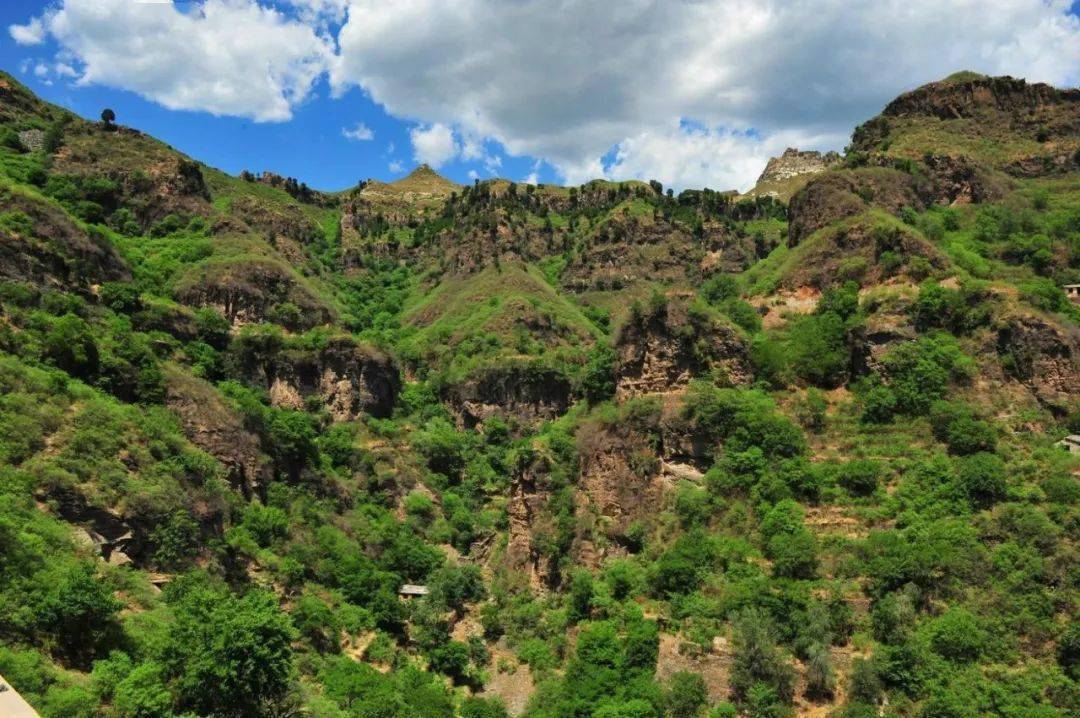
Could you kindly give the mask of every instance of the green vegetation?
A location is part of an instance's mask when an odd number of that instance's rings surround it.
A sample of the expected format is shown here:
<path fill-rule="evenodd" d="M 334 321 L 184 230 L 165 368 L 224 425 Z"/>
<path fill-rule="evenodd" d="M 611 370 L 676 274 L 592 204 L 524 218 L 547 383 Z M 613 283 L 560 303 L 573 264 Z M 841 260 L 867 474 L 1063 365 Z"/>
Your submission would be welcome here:
<path fill-rule="evenodd" d="M 861 128 L 842 166 L 806 183 L 790 204 L 705 190 L 667 191 L 658 183 L 596 181 L 569 188 L 491 181 L 460 188 L 424 167 L 395 184 L 371 182 L 335 195 L 287 177 L 221 174 L 105 117 L 90 123 L 39 101 L 6 75 L 15 102 L 0 111 L 0 600 L 0 674 L 47 718 L 311 717 L 324 718 L 691 718 L 789 716 L 802 711 L 853 717 L 1074 716 L 1080 708 L 1080 635 L 1075 625 L 1079 462 L 1053 442 L 1080 429 L 1077 309 L 1060 286 L 1080 282 L 1080 181 L 1073 165 L 1005 173 L 1037 140 L 1024 112 L 1005 123 L 994 111 L 948 121 L 911 114 Z M 971 172 L 938 173 L 943 154 L 975 163 Z M 997 79 L 959 72 L 936 91 Z M 44 148 L 29 151 L 18 137 L 27 128 L 44 132 Z"/>

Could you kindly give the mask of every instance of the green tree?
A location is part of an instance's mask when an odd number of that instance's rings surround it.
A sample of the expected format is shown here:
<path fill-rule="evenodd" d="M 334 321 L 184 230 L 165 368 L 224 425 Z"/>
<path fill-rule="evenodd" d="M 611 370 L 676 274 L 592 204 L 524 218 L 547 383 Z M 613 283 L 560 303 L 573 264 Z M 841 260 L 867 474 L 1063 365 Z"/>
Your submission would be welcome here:
<path fill-rule="evenodd" d="M 59 368 L 78 378 L 86 380 L 95 376 L 99 369 L 100 358 L 99 351 L 92 329 L 84 320 L 73 314 L 66 314 L 55 321 L 50 329 L 45 335 L 42 342 L 45 357 Z"/>
<path fill-rule="evenodd" d="M 837 480 L 838 484 L 852 494 L 858 496 L 867 496 L 873 493 L 878 487 L 883 469 L 880 463 L 872 460 L 853 460 L 845 463 L 837 469 Z"/>
<path fill-rule="evenodd" d="M 261 716 L 288 692 L 292 678 L 292 641 L 295 637 L 295 631 L 287 615 L 280 610 L 272 594 L 255 590 L 238 599 L 226 592 L 195 585 L 183 592 L 174 603 L 175 622 L 169 633 L 169 641 L 163 657 L 166 672 L 175 679 L 182 707 L 202 713 L 229 716 Z"/>
<path fill-rule="evenodd" d="M 777 647 L 773 632 L 771 619 L 759 609 L 747 608 L 734 616 L 732 620 L 735 631 L 734 644 L 734 656 L 730 680 L 733 696 L 751 706 L 759 702 L 760 685 L 772 693 L 779 702 L 789 705 L 794 696 L 795 682 L 795 670 Z"/>
<path fill-rule="evenodd" d="M 1059 639 L 1056 653 L 1058 662 L 1062 669 L 1075 680 L 1080 680 L 1080 623 L 1073 622 L 1063 633 Z"/>
<path fill-rule="evenodd" d="M 978 659 L 987 641 L 987 636 L 978 619 L 966 609 L 953 607 L 949 609 L 931 622 L 928 628 L 931 648 L 937 653 L 950 660 L 958 662 L 970 662 Z"/>
<path fill-rule="evenodd" d="M 174 715 L 173 710 L 174 698 L 164 682 L 164 673 L 162 668 L 157 662 L 146 662 L 135 667 L 116 687 L 113 702 L 113 709 L 119 718 L 170 718 Z"/>
<path fill-rule="evenodd" d="M 671 718 L 694 718 L 701 713 L 706 704 L 708 696 L 704 680 L 700 674 L 683 671 L 678 671 L 670 677 L 664 697 L 667 715 Z"/>
<path fill-rule="evenodd" d="M 808 531 L 800 530 L 794 533 L 785 533 L 774 536 L 769 542 L 767 552 L 773 562 L 773 575 L 778 577 L 798 579 L 809 579 L 814 578 L 818 565 L 815 537 Z"/>
<path fill-rule="evenodd" d="M 569 593 L 569 618 L 573 621 L 580 621 L 586 619 L 590 614 L 592 601 L 594 593 L 593 581 L 591 573 L 584 569 L 574 572 L 571 582 Z"/>
<path fill-rule="evenodd" d="M 614 396 L 615 392 L 615 382 L 614 369 L 616 358 L 615 350 L 609 346 L 598 344 L 590 352 L 581 382 L 581 392 L 589 402 L 596 403 L 604 401 Z"/>
<path fill-rule="evenodd" d="M 508 718 L 508 714 L 506 708 L 498 698 L 488 699 L 473 696 L 465 699 L 462 703 L 460 710 L 460 718 Z"/>
<path fill-rule="evenodd" d="M 959 460 L 957 475 L 961 489 L 975 506 L 986 508 L 1005 498 L 1007 489 L 1006 471 L 1004 461 L 994 453 L 980 452 Z"/>
<path fill-rule="evenodd" d="M 847 328 L 842 317 L 832 312 L 807 316 L 792 322 L 788 337 L 788 351 L 793 369 L 798 377 L 814 385 L 829 388 L 837 386 L 846 379 L 850 362 L 850 350 L 847 344 Z"/>
<path fill-rule="evenodd" d="M 117 627 L 116 618 L 121 605 L 113 596 L 111 586 L 99 579 L 90 563 L 58 567 L 35 578 L 43 590 L 30 598 L 30 623 L 26 626 L 28 637 L 35 641 L 49 636 L 61 651 L 73 659 L 82 661 L 94 656 L 115 632 Z"/>
<path fill-rule="evenodd" d="M 294 473 L 317 456 L 317 432 L 314 419 L 310 415 L 299 411 L 274 409 L 270 415 L 267 428 L 268 440 L 271 449 L 281 465 Z"/>

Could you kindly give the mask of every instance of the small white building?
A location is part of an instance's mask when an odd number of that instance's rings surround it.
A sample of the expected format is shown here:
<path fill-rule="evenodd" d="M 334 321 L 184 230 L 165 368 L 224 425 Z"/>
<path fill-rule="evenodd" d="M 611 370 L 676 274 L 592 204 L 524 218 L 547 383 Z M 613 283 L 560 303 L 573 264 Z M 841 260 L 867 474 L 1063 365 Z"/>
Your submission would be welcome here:
<path fill-rule="evenodd" d="M 1075 434 L 1067 436 L 1055 444 L 1071 453 L 1080 453 L 1080 435 Z"/>
<path fill-rule="evenodd" d="M 429 595 L 430 591 L 428 587 L 424 585 L 420 585 L 404 584 L 399 590 L 399 595 L 403 598 L 421 597 Z"/>
<path fill-rule="evenodd" d="M 1080 303 L 1080 284 L 1067 284 L 1062 287 L 1068 298 L 1073 302 Z"/>

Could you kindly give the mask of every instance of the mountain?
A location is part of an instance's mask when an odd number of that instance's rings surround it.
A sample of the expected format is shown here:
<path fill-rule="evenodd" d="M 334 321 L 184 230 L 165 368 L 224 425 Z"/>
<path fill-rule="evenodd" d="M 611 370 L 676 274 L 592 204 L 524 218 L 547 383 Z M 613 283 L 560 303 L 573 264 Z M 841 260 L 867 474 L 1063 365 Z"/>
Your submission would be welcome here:
<path fill-rule="evenodd" d="M 815 175 L 825 171 L 840 161 L 840 157 L 836 152 L 821 153 L 817 151 L 800 151 L 795 148 L 788 148 L 781 156 L 771 158 L 759 178 L 754 188 L 748 192 L 746 196 L 772 196 L 786 202 Z"/>
<path fill-rule="evenodd" d="M 1057 443 L 1080 430 L 1080 308 L 1062 288 L 1080 283 L 1080 91 L 961 73 L 903 94 L 857 129 L 844 155 L 789 150 L 769 163 L 753 192 L 665 191 L 660 183 L 594 181 L 573 188 L 492 180 L 461 187 L 423 165 L 398 182 L 368 181 L 334 194 L 270 172 L 230 177 L 130 127 L 88 121 L 40 100 L 8 74 L 0 75 L 0 599 L 0 674 L 44 716 L 535 716 L 1070 716 L 1080 708 L 1077 558 L 1080 460 Z"/>

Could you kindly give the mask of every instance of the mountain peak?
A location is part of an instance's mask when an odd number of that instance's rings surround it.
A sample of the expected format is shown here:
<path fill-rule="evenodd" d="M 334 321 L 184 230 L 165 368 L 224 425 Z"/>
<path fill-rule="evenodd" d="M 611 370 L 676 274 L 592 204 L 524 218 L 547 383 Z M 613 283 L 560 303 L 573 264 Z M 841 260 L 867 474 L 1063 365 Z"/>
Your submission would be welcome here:
<path fill-rule="evenodd" d="M 408 175 L 392 183 L 390 185 L 403 191 L 419 193 L 429 195 L 448 195 L 459 188 L 457 184 L 436 172 L 430 165 L 423 163 L 414 168 Z"/>

